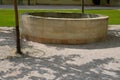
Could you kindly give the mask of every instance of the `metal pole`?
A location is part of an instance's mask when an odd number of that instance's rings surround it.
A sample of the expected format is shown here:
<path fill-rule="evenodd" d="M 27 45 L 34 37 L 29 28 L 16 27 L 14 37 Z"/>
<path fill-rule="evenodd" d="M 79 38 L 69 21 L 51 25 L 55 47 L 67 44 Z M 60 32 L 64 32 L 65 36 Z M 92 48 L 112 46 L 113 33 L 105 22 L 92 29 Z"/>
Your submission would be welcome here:
<path fill-rule="evenodd" d="M 16 53 L 21 54 L 23 53 L 21 51 L 20 38 L 19 25 L 19 20 L 18 13 L 18 9 L 17 0 L 14 0 L 14 7 L 15 17 L 15 21 L 16 33 L 16 50 L 17 48 Z"/>
<path fill-rule="evenodd" d="M 81 4 L 82 2 L 81 6 L 82 4 L 82 14 L 84 14 L 84 0 L 82 0 Z"/>

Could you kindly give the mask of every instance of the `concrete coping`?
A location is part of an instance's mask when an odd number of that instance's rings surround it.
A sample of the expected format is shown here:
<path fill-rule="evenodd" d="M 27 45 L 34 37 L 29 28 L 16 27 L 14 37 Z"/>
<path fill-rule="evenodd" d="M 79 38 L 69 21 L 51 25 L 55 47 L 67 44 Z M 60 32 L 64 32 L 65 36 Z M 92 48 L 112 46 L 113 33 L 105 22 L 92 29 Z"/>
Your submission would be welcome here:
<path fill-rule="evenodd" d="M 25 15 L 27 17 L 36 18 L 49 19 L 62 20 L 93 20 L 104 19 L 108 19 L 109 17 L 104 15 L 98 14 L 88 14 L 76 13 L 72 13 L 68 12 L 70 13 L 66 12 L 67 13 L 59 12 L 33 12 L 29 13 L 25 13 L 21 15 Z"/>

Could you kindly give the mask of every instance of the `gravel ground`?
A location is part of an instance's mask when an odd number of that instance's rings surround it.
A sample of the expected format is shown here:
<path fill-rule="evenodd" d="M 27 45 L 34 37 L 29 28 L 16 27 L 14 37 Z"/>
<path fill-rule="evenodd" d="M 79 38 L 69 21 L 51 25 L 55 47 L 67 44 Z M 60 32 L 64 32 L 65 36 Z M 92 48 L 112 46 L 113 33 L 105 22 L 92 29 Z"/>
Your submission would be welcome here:
<path fill-rule="evenodd" d="M 29 41 L 22 40 L 22 50 L 25 55 L 24 56 L 16 55 L 15 52 L 15 32 L 13 28 L 4 27 L 0 27 L 0 80 L 120 80 L 120 25 L 112 25 L 114 26 L 110 27 L 109 26 L 108 37 L 105 41 L 94 43 L 87 44 L 83 45 L 67 45 L 45 44 L 37 43 Z"/>

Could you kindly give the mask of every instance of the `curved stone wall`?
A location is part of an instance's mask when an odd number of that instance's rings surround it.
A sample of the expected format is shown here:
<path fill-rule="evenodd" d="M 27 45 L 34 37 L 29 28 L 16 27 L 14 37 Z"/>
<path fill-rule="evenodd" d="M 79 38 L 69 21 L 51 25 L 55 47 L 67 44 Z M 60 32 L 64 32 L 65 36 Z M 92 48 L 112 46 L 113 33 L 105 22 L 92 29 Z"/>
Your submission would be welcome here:
<path fill-rule="evenodd" d="M 21 22 L 20 29 L 21 37 L 26 39 L 29 40 L 44 43 L 53 43 L 70 44 L 81 44 L 93 42 L 100 41 L 105 39 L 107 35 L 108 25 L 108 16 L 99 15 L 93 14 L 85 14 L 83 15 L 79 13 L 70 13 L 46 12 L 42 12 L 38 13 L 39 12 L 35 13 L 27 13 L 22 15 L 21 18 Z"/>

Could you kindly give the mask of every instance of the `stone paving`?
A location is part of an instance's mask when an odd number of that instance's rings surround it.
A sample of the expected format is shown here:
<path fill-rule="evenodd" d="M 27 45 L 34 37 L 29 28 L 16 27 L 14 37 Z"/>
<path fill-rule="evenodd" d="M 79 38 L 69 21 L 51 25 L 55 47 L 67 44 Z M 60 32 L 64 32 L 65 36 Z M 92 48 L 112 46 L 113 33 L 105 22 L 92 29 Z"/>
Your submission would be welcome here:
<path fill-rule="evenodd" d="M 25 55 L 20 56 L 15 54 L 15 30 L 12 28 L 4 27 L 0 27 L 0 80 L 120 80 L 120 25 L 116 26 L 115 24 L 114 27 L 109 27 L 108 36 L 108 37 L 105 41 L 93 43 L 82 45 L 69 45 L 45 44 L 22 40 L 22 51 Z"/>

